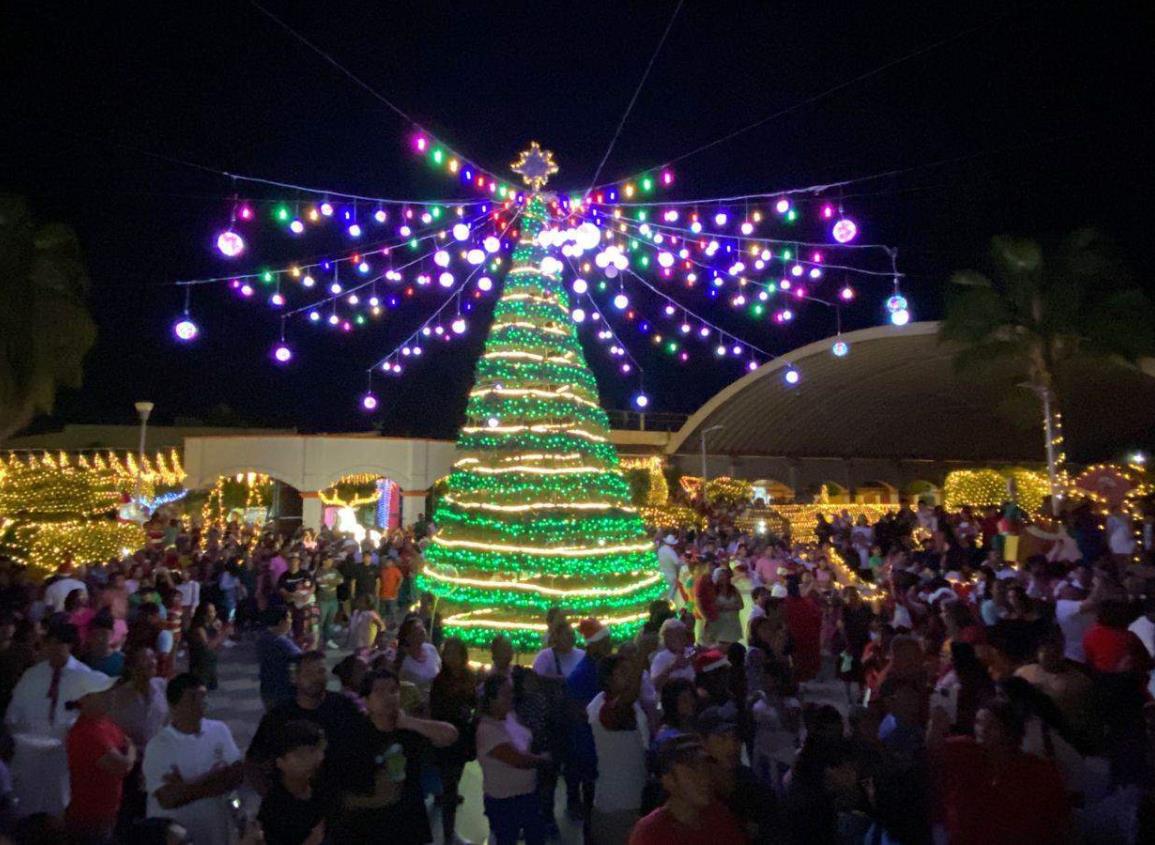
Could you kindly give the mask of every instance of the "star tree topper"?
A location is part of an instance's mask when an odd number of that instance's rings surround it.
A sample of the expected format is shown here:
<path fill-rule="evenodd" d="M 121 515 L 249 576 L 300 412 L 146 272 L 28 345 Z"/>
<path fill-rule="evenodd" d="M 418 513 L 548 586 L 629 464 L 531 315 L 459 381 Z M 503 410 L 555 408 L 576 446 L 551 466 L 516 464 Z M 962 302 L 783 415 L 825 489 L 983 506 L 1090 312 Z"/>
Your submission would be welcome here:
<path fill-rule="evenodd" d="M 539 191 L 547 183 L 550 176 L 557 173 L 559 168 L 553 160 L 552 151 L 542 149 L 537 141 L 532 141 L 528 150 L 523 151 L 519 154 L 519 158 L 511 166 L 512 171 L 521 175 L 526 184 L 530 186 L 534 191 Z"/>

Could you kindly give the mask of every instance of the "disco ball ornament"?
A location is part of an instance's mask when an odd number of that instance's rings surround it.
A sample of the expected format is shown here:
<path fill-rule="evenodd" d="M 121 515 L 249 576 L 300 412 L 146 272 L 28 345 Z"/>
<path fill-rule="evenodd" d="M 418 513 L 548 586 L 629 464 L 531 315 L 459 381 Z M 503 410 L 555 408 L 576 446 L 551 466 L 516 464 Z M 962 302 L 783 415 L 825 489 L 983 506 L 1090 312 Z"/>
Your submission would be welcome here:
<path fill-rule="evenodd" d="M 245 243 L 243 238 L 237 233 L 231 230 L 227 230 L 220 233 L 216 241 L 216 245 L 219 252 L 226 257 L 231 258 L 239 256 L 245 250 Z"/>
<path fill-rule="evenodd" d="M 907 299 L 900 294 L 895 294 L 886 301 L 886 309 L 892 314 L 901 311 L 907 310 L 908 304 Z"/>
<path fill-rule="evenodd" d="M 845 357 L 849 351 L 849 346 L 846 342 L 839 340 L 834 343 L 831 348 L 832 354 L 838 357 Z"/>
<path fill-rule="evenodd" d="M 832 235 L 835 241 L 839 243 L 847 243 L 853 240 L 858 234 L 858 228 L 854 221 L 849 218 L 840 218 L 834 225 L 832 229 Z"/>

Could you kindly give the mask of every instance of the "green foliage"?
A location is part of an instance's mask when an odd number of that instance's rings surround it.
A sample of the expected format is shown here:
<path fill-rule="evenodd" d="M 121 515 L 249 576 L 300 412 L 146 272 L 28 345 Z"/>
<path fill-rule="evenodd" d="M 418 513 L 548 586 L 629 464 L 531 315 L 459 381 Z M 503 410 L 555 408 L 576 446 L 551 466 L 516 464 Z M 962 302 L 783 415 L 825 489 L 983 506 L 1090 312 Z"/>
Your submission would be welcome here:
<path fill-rule="evenodd" d="M 1137 286 L 1105 240 L 1092 230 L 1079 230 L 1067 238 L 1048 257 L 1036 241 L 1001 236 L 992 239 L 989 274 L 969 269 L 955 274 L 941 331 L 942 339 L 960 344 L 955 368 L 980 380 L 1003 379 L 1009 384 L 1025 381 L 1035 388 L 1055 390 L 1066 366 L 1074 361 L 1090 359 L 1117 364 L 1131 364 L 1155 352 L 1155 311 L 1148 296 Z"/>
<path fill-rule="evenodd" d="M 80 387 L 83 359 L 95 341 L 96 328 L 85 303 L 89 283 L 74 230 L 61 224 L 35 225 L 22 198 L 0 194 L 0 442 L 26 426 L 38 413 L 52 413 L 58 387 Z"/>

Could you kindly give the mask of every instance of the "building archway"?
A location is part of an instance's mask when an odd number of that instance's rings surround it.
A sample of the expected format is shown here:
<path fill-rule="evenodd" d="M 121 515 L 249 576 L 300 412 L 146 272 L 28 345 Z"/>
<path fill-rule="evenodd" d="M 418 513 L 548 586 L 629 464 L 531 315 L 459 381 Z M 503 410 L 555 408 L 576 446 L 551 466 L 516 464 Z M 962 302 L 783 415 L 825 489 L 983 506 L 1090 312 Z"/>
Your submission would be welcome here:
<path fill-rule="evenodd" d="M 897 504 L 899 498 L 897 488 L 883 481 L 871 480 L 859 483 L 856 488 L 854 496 L 855 503 L 862 504 L 873 504 L 880 505 Z"/>
<path fill-rule="evenodd" d="M 351 534 L 360 541 L 367 536 L 372 538 L 401 527 L 402 511 L 401 505 L 402 487 L 395 481 L 378 473 L 348 473 L 316 493 L 321 505 L 321 524 L 342 533 Z"/>
<path fill-rule="evenodd" d="M 926 502 L 932 505 L 942 504 L 942 495 L 941 488 L 929 481 L 917 479 L 908 483 L 904 489 L 904 499 L 915 507 L 921 502 Z"/>
<path fill-rule="evenodd" d="M 782 504 L 793 503 L 795 496 L 795 491 L 789 486 L 775 479 L 761 479 L 752 482 L 754 503 L 761 499 L 764 506 L 772 506 L 776 504 Z"/>
<path fill-rule="evenodd" d="M 290 535 L 300 528 L 303 508 L 301 492 L 287 482 L 255 469 L 239 468 L 216 478 L 211 488 L 206 491 L 196 491 L 189 496 L 186 511 L 194 519 L 199 518 L 204 527 L 222 527 L 231 523 L 237 523 L 259 529 L 267 528 L 283 535 Z"/>
<path fill-rule="evenodd" d="M 830 481 L 822 481 L 807 486 L 807 494 L 806 498 L 808 502 L 824 504 L 850 504 L 851 500 L 848 489 L 838 482 Z"/>

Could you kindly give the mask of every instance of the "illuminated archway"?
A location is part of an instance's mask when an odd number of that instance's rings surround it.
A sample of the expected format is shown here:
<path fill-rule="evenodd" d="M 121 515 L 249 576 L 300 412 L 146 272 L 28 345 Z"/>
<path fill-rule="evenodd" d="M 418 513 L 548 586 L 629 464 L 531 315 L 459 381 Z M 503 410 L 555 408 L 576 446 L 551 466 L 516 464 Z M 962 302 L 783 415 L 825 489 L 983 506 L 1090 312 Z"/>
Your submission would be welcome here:
<path fill-rule="evenodd" d="M 322 507 L 322 525 L 342 533 L 351 534 L 359 539 L 384 533 L 401 527 L 401 488 L 398 483 L 384 476 L 373 473 L 356 473 L 343 476 L 334 483 L 318 492 Z"/>

